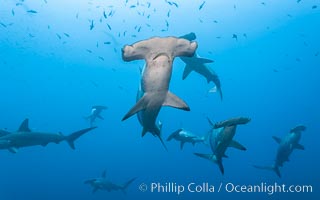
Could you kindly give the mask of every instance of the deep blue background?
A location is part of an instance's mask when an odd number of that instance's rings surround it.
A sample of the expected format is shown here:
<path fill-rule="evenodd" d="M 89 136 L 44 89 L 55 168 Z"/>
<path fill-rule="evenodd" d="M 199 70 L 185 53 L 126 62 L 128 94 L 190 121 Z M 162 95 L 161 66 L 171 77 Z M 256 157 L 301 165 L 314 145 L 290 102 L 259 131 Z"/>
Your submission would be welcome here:
<path fill-rule="evenodd" d="M 178 197 L 184 199 L 240 198 L 255 199 L 317 199 L 319 195 L 320 166 L 319 161 L 319 129 L 320 109 L 319 105 L 320 29 L 319 1 L 269 0 L 263 1 L 206 1 L 203 8 L 199 10 L 202 0 L 187 2 L 177 0 L 178 8 L 163 1 L 152 2 L 149 9 L 146 2 L 129 0 L 99 2 L 94 0 L 80 1 L 27 0 L 23 1 L 0 0 L 0 98 L 0 127 L 13 131 L 18 128 L 23 119 L 30 118 L 30 129 L 41 131 L 70 133 L 90 125 L 82 117 L 89 114 L 92 105 L 104 105 L 110 108 L 102 113 L 106 120 L 97 122 L 98 128 L 76 141 L 76 150 L 72 151 L 67 144 L 41 146 L 22 149 L 15 155 L 3 149 L 0 153 L 0 196 L 2 200 L 21 199 L 137 199 L 173 199 L 178 198 L 175 194 L 143 193 L 138 190 L 139 183 L 174 182 L 185 184 L 194 181 L 198 183 L 208 182 L 217 186 L 222 182 L 230 182 L 242 184 L 258 184 L 262 182 L 286 184 L 313 185 L 313 193 L 276 194 L 269 196 L 263 193 L 237 194 L 233 193 L 195 194 L 185 193 Z M 226 173 L 222 177 L 216 165 L 194 156 L 193 152 L 211 152 L 207 146 L 186 144 L 184 150 L 180 151 L 178 142 L 167 142 L 169 152 L 165 151 L 157 139 L 148 134 L 142 140 L 140 125 L 135 117 L 121 123 L 121 118 L 134 105 L 136 92 L 139 82 L 139 67 L 145 63 L 141 61 L 126 63 L 121 60 L 121 47 L 152 36 L 180 36 L 192 31 L 196 33 L 199 46 L 197 52 L 201 56 L 215 60 L 210 66 L 217 72 L 221 80 L 224 99 L 220 101 L 217 93 L 206 93 L 213 85 L 194 72 L 185 81 L 181 80 L 184 65 L 179 58 L 175 60 L 170 90 L 186 101 L 191 108 L 191 113 L 163 107 L 158 118 L 163 122 L 163 134 L 165 139 L 172 132 L 181 127 L 203 136 L 210 128 L 206 120 L 207 115 L 214 121 L 220 121 L 236 116 L 247 116 L 253 119 L 248 125 L 239 126 L 235 139 L 247 147 L 247 152 L 228 149 L 229 158 L 223 161 Z M 294 151 L 290 159 L 281 170 L 283 178 L 279 179 L 273 172 L 255 170 L 251 164 L 272 165 L 277 147 L 271 136 L 283 137 L 297 124 L 307 125 L 307 131 L 303 133 L 301 143 L 306 147 L 305 151 Z M 107 169 L 107 177 L 116 183 L 122 183 L 133 177 L 139 177 L 124 195 L 120 192 L 107 193 L 103 190 L 91 195 L 91 188 L 82 182 L 89 178 L 99 177 L 103 169 Z M 103 12 L 115 11 L 114 15 L 104 19 Z M 90 31 L 90 20 L 94 20 L 95 27 Z M 169 24 L 168 31 L 160 31 L 166 28 L 166 19 Z M 238 40 L 232 39 L 232 34 L 238 34 Z M 36 10 L 37 14 L 30 14 L 27 10 Z M 141 25 L 141 32 L 136 31 Z M 107 22 L 112 29 L 108 29 Z"/>

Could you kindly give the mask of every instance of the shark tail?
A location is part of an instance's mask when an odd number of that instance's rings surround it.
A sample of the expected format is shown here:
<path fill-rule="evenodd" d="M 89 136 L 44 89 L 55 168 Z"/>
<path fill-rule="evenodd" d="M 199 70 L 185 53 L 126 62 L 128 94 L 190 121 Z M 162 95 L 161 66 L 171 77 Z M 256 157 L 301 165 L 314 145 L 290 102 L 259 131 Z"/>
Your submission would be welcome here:
<path fill-rule="evenodd" d="M 281 174 L 278 166 L 262 166 L 254 165 L 252 166 L 258 169 L 265 170 L 267 170 L 274 171 L 278 176 L 279 177 L 281 178 Z"/>
<path fill-rule="evenodd" d="M 164 142 L 162 136 L 162 124 L 160 120 L 158 123 L 158 126 L 159 134 L 157 134 L 157 135 L 159 139 L 166 151 L 168 151 L 167 147 Z"/>
<path fill-rule="evenodd" d="M 65 137 L 65 139 L 69 145 L 72 149 L 75 149 L 74 141 L 80 137 L 84 134 L 98 127 L 91 127 L 89 128 L 83 129 L 75 132 Z"/>
<path fill-rule="evenodd" d="M 224 168 L 222 162 L 222 160 L 221 159 L 217 159 L 217 157 L 216 156 L 212 154 L 208 154 L 194 153 L 197 156 L 204 158 L 213 162 L 217 164 L 218 165 L 220 170 L 223 175 L 224 173 Z"/>
<path fill-rule="evenodd" d="M 126 190 L 131 183 L 137 179 L 135 178 L 137 177 L 133 178 L 128 181 L 123 185 L 121 189 L 124 194 L 126 194 Z"/>

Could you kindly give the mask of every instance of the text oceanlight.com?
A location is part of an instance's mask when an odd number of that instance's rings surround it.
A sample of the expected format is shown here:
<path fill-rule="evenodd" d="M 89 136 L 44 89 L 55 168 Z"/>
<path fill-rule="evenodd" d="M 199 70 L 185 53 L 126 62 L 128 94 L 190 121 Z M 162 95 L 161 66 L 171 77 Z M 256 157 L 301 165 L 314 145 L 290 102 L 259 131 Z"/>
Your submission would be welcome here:
<path fill-rule="evenodd" d="M 147 192 L 148 191 L 152 193 L 174 193 L 178 195 L 185 193 L 213 193 L 217 192 L 236 193 L 265 193 L 269 195 L 272 195 L 276 193 L 309 193 L 313 192 L 313 185 L 294 185 L 280 184 L 276 182 L 271 184 L 263 182 L 258 184 L 237 184 L 229 182 L 230 183 L 211 184 L 207 182 L 199 183 L 192 182 L 185 184 L 181 184 L 174 182 L 167 182 L 163 183 L 157 182 L 153 182 L 149 184 L 143 183 L 139 185 L 139 190 L 143 192 Z"/>

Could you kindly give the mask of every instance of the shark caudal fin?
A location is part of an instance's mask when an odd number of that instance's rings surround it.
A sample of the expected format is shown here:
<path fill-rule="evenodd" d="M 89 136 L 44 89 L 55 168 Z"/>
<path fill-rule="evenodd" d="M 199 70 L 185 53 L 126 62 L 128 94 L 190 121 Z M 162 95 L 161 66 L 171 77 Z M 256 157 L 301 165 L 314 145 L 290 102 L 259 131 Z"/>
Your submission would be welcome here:
<path fill-rule="evenodd" d="M 258 169 L 265 170 L 274 171 L 278 176 L 279 177 L 281 178 L 281 174 L 279 168 L 280 167 L 274 166 L 263 166 L 253 165 L 253 167 Z"/>
<path fill-rule="evenodd" d="M 131 183 L 136 180 L 136 176 L 135 178 L 133 178 L 128 181 L 124 184 L 123 185 L 121 188 L 122 192 L 125 194 L 126 194 L 126 190 Z"/>
<path fill-rule="evenodd" d="M 187 111 L 190 111 L 190 109 L 188 105 L 181 99 L 172 93 L 168 91 L 166 98 L 163 104 L 163 106 L 168 106 L 180 109 Z"/>
<path fill-rule="evenodd" d="M 65 137 L 65 139 L 69 145 L 72 149 L 75 149 L 74 141 L 84 134 L 98 127 L 91 127 L 89 128 L 83 129 L 75 132 Z"/>
<path fill-rule="evenodd" d="M 224 168 L 222 162 L 222 160 L 220 159 L 218 160 L 215 155 L 211 154 L 205 154 L 197 153 L 193 153 L 197 156 L 204 158 L 213 162 L 217 164 L 218 165 L 220 170 L 223 175 L 224 173 Z"/>

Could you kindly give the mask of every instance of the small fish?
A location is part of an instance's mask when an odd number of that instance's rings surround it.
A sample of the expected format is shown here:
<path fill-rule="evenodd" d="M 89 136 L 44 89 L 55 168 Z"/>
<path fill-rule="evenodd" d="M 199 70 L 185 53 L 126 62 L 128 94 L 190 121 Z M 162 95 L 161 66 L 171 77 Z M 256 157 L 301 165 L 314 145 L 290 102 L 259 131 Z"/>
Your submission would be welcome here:
<path fill-rule="evenodd" d="M 107 26 L 110 31 L 111 29 L 111 27 L 108 23 Z"/>
<path fill-rule="evenodd" d="M 135 8 L 137 6 L 135 5 L 131 5 L 130 8 Z"/>
<path fill-rule="evenodd" d="M 198 22 L 203 23 L 203 20 L 201 19 L 198 20 L 200 21 Z"/>
<path fill-rule="evenodd" d="M 242 35 L 246 38 L 247 38 L 247 34 L 245 33 Z"/>
<path fill-rule="evenodd" d="M 126 32 L 128 31 L 124 31 L 123 34 L 124 38 L 126 36 Z"/>
<path fill-rule="evenodd" d="M 66 33 L 62 33 L 67 37 L 70 37 L 70 35 Z"/>
<path fill-rule="evenodd" d="M 60 35 L 56 33 L 56 35 L 61 41 L 61 36 Z"/>
<path fill-rule="evenodd" d="M 232 38 L 236 39 L 237 40 L 238 40 L 238 36 L 235 34 L 233 34 Z"/>
<path fill-rule="evenodd" d="M 107 15 L 105 11 L 103 11 L 103 15 L 105 19 L 107 19 Z"/>
<path fill-rule="evenodd" d="M 147 23 L 145 24 L 147 27 L 151 27 L 151 25 Z"/>
<path fill-rule="evenodd" d="M 147 8 L 150 8 L 151 4 L 150 2 L 147 2 Z"/>
<path fill-rule="evenodd" d="M 1 21 L 0 24 L 1 25 L 5 28 L 8 26 L 3 23 Z"/>
<path fill-rule="evenodd" d="M 45 1 L 43 2 L 47 4 L 47 0 L 43 0 Z"/>
<path fill-rule="evenodd" d="M 167 29 L 169 26 L 169 22 L 166 20 L 165 19 L 166 25 Z"/>
<path fill-rule="evenodd" d="M 167 13 L 167 17 L 170 17 L 171 10 L 170 9 Z"/>
<path fill-rule="evenodd" d="M 261 2 L 262 5 L 266 5 L 266 3 L 265 2 Z"/>
<path fill-rule="evenodd" d="M 172 1 L 172 5 L 174 5 L 177 9 L 179 7 L 177 3 L 173 2 Z"/>
<path fill-rule="evenodd" d="M 317 7 L 317 5 L 315 5 L 311 7 L 313 8 L 311 9 L 316 9 Z"/>
<path fill-rule="evenodd" d="M 13 17 L 15 14 L 15 12 L 13 8 L 11 12 L 12 14 Z"/>
<path fill-rule="evenodd" d="M 109 42 L 104 42 L 104 44 L 108 45 L 112 43 L 108 41 Z"/>
<path fill-rule="evenodd" d="M 97 49 L 99 47 L 99 43 L 97 41 L 96 46 Z"/>
<path fill-rule="evenodd" d="M 103 61 L 105 60 L 103 57 L 99 56 L 98 58 Z"/>
<path fill-rule="evenodd" d="M 134 34 L 132 35 L 130 36 L 134 38 L 138 37 Z"/>
<path fill-rule="evenodd" d="M 221 39 L 221 36 L 218 36 L 215 38 L 220 39 Z"/>
<path fill-rule="evenodd" d="M 76 19 L 78 19 L 79 15 L 79 13 L 76 14 Z"/>
<path fill-rule="evenodd" d="M 141 26 L 140 26 L 137 31 L 140 32 L 141 28 Z"/>
<path fill-rule="evenodd" d="M 20 3 L 16 3 L 16 6 L 22 6 L 24 4 Z"/>
<path fill-rule="evenodd" d="M 90 29 L 91 31 L 94 27 L 94 22 L 95 21 L 91 20 Z"/>
<path fill-rule="evenodd" d="M 35 36 L 29 33 L 29 37 L 32 38 L 36 37 Z"/>
<path fill-rule="evenodd" d="M 218 21 L 216 20 L 212 21 L 215 23 L 218 23 Z"/>
<path fill-rule="evenodd" d="M 85 50 L 89 53 L 92 53 L 92 51 L 88 49 Z"/>
<path fill-rule="evenodd" d="M 319 52 L 317 52 L 316 51 L 315 56 L 318 56 L 319 54 Z"/>
<path fill-rule="evenodd" d="M 92 80 L 89 81 L 91 82 L 93 86 L 98 87 L 100 86 L 94 81 Z"/>
<path fill-rule="evenodd" d="M 296 59 L 297 62 L 301 62 L 301 59 L 300 58 L 296 58 Z"/>
<path fill-rule="evenodd" d="M 37 11 L 33 10 L 29 10 L 26 12 L 34 14 L 39 13 Z"/>
<path fill-rule="evenodd" d="M 297 3 L 300 3 L 301 1 L 302 0 L 297 0 Z"/>
<path fill-rule="evenodd" d="M 206 2 L 207 1 L 203 1 L 203 3 L 199 6 L 199 10 L 201 10 L 205 4 Z"/>
<path fill-rule="evenodd" d="M 147 17 L 148 20 L 150 17 L 150 13 Z"/>
<path fill-rule="evenodd" d="M 47 27 L 47 29 L 50 29 L 51 28 L 49 24 Z"/>
<path fill-rule="evenodd" d="M 115 48 L 114 47 L 114 52 L 117 53 L 117 49 Z"/>

